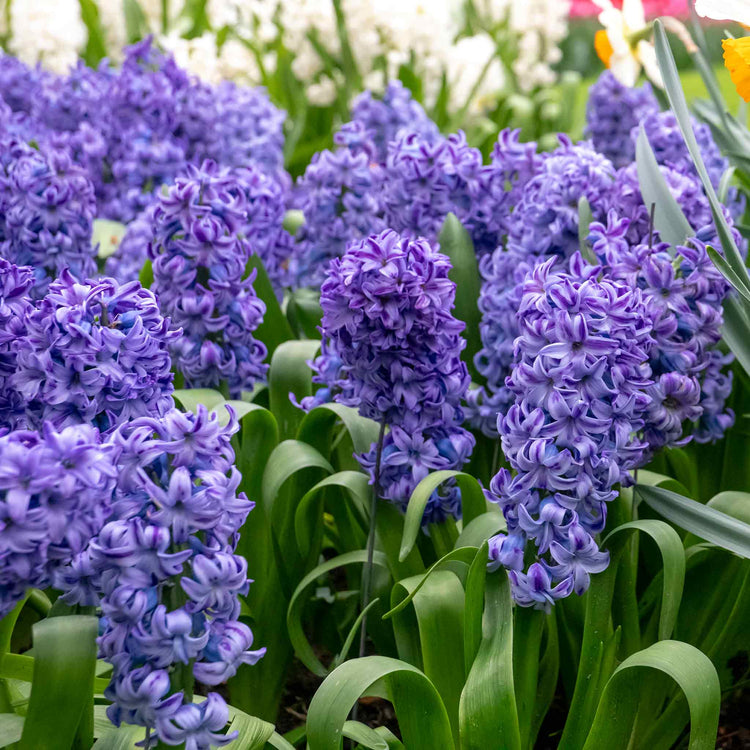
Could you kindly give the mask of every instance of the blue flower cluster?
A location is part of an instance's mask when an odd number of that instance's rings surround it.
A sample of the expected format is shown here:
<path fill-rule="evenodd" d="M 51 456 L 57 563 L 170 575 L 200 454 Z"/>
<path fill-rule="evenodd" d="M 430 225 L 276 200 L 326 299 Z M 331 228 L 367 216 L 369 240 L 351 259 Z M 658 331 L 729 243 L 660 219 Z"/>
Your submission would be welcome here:
<path fill-rule="evenodd" d="M 26 413 L 30 426 L 39 426 L 47 420 L 58 429 L 73 424 L 91 424 L 106 433 L 123 422 L 141 416 L 161 414 L 173 407 L 171 363 L 168 348 L 180 339 L 180 331 L 170 330 L 170 322 L 161 316 L 154 294 L 134 282 L 120 286 L 114 279 L 103 278 L 97 281 L 78 282 L 65 270 L 59 279 L 51 283 L 47 294 L 36 309 L 26 316 L 24 333 L 15 343 L 16 363 L 10 383 L 27 405 Z"/>
<path fill-rule="evenodd" d="M 499 422 L 503 450 L 516 475 L 503 468 L 492 480 L 490 498 L 501 505 L 509 533 L 492 538 L 490 548 L 491 567 L 506 566 L 517 603 L 548 610 L 555 601 L 574 592 L 582 594 L 589 585 L 590 574 L 602 571 L 608 564 L 608 553 L 600 551 L 593 537 L 605 527 L 606 503 L 617 495 L 613 485 L 629 482 L 628 471 L 641 463 L 647 446 L 638 436 L 650 400 L 644 390 L 650 383 L 649 353 L 652 323 L 641 291 L 624 282 L 598 276 L 602 268 L 588 265 L 577 252 L 562 269 L 556 257 L 537 265 L 523 284 L 519 309 L 515 364 L 507 383 L 516 400 Z M 530 540 L 534 544 L 536 561 L 525 568 L 524 553 Z"/>
<path fill-rule="evenodd" d="M 57 431 L 49 424 L 45 424 L 42 433 L 18 430 L 0 436 L 0 604 L 0 618 L 6 615 L 31 587 L 60 586 L 59 577 L 71 559 L 83 552 L 92 536 L 99 532 L 109 513 L 116 473 L 111 446 L 102 443 L 98 431 L 89 425 L 76 425 Z"/>
<path fill-rule="evenodd" d="M 673 250 L 665 243 L 631 245 L 627 239 L 629 219 L 619 219 L 613 211 L 606 224 L 592 223 L 590 241 L 595 253 L 608 267 L 608 275 L 642 292 L 653 327 L 654 346 L 651 350 L 649 360 L 655 383 L 646 390 L 652 400 L 645 414 L 643 435 L 652 453 L 665 445 L 681 445 L 692 439 L 702 443 L 718 439 L 733 422 L 733 413 L 725 408 L 725 402 L 731 391 L 732 375 L 721 370 L 732 358 L 718 349 L 723 321 L 722 304 L 730 288 L 707 254 L 704 243 L 695 238 Z M 685 422 L 695 423 L 692 430 L 683 435 Z"/>
<path fill-rule="evenodd" d="M 521 285 L 527 273 L 537 264 L 551 257 L 558 262 L 565 262 L 579 247 L 579 198 L 584 197 L 588 200 L 595 218 L 605 218 L 611 203 L 616 173 L 611 163 L 587 143 L 573 144 L 564 136 L 560 136 L 560 147 L 550 154 L 536 156 L 530 144 L 522 146 L 506 134 L 505 141 L 510 147 L 498 150 L 496 161 L 502 176 L 502 154 L 510 155 L 506 172 L 518 175 L 516 185 L 509 191 L 510 201 L 501 205 L 506 209 L 507 237 L 492 254 L 486 255 L 480 260 L 480 270 L 484 279 L 478 305 L 483 314 L 480 330 L 483 345 L 475 360 L 477 368 L 486 381 L 486 387 L 470 391 L 468 399 L 468 410 L 472 423 L 490 437 L 497 435 L 497 415 L 505 411 L 514 398 L 505 383 L 513 361 L 513 343 L 518 333 L 516 317 L 520 302 Z"/>
<path fill-rule="evenodd" d="M 596 82 L 590 88 L 586 111 L 586 125 L 585 134 L 592 142 L 595 149 L 609 159 L 616 168 L 626 167 L 635 160 L 635 142 L 630 133 L 647 117 L 658 114 L 661 109 L 649 82 L 641 87 L 630 88 L 619 82 L 609 70 L 605 70 Z"/>
<path fill-rule="evenodd" d="M 54 143 L 56 147 L 67 151 L 75 163 L 86 169 L 94 186 L 99 217 L 128 222 L 146 208 L 161 185 L 170 184 L 188 163 L 197 165 L 209 157 L 228 167 L 255 164 L 275 175 L 283 176 L 283 113 L 274 107 L 263 90 L 243 88 L 227 82 L 212 87 L 188 76 L 169 55 L 162 53 L 150 38 L 127 48 L 122 66 L 116 70 L 105 61 L 94 71 L 80 63 L 64 77 L 30 68 L 4 55 L 0 67 L 0 96 L 14 110 L 26 116 L 12 121 L 13 129 L 23 128 L 25 139 Z"/>
<path fill-rule="evenodd" d="M 67 152 L 49 145 L 33 148 L 11 136 L 0 136 L 0 228 L 0 255 L 17 266 L 32 266 L 35 280 L 33 292 L 37 298 L 43 295 L 50 281 L 66 268 L 82 279 L 96 272 L 96 248 L 92 246 L 93 221 L 96 209 L 93 186 L 84 169 L 74 164 Z"/>
<path fill-rule="evenodd" d="M 237 733 L 223 734 L 228 718 L 227 705 L 218 693 L 210 693 L 205 703 L 192 703 L 193 680 L 216 686 L 234 675 L 241 663 L 254 664 L 266 650 L 251 650 L 253 634 L 239 619 L 239 596 L 246 594 L 249 586 L 245 560 L 234 554 L 239 530 L 254 505 L 237 492 L 240 480 L 229 439 L 238 427 L 232 412 L 229 425 L 222 427 L 216 414 L 210 415 L 202 406 L 195 415 L 173 411 L 160 418 L 139 418 L 121 427 L 112 438 L 119 453 L 119 470 L 111 517 L 91 543 L 67 568 L 63 583 L 67 602 L 89 603 L 101 600 L 104 627 L 98 642 L 101 656 L 113 666 L 113 678 L 105 693 L 112 702 L 106 713 L 115 725 L 126 723 L 147 727 L 146 748 L 161 742 L 204 750 L 229 743 Z"/>
<path fill-rule="evenodd" d="M 164 314 L 183 330 L 183 335 L 172 347 L 173 362 L 185 379 L 186 386 L 217 388 L 225 383 L 231 395 L 238 398 L 242 390 L 251 390 L 255 382 L 264 378 L 267 367 L 263 362 L 267 349 L 251 335 L 263 319 L 265 305 L 256 295 L 253 287 L 254 273 L 246 277 L 246 267 L 252 247 L 243 232 L 247 222 L 248 211 L 244 182 L 230 170 L 220 168 L 213 162 L 207 161 L 199 168 L 191 165 L 157 201 L 151 215 L 153 237 L 149 247 L 149 255 L 153 262 L 153 290 Z"/>
<path fill-rule="evenodd" d="M 451 314 L 456 287 L 449 279 L 450 262 L 424 239 L 413 240 L 388 230 L 351 244 L 342 258 L 333 260 L 321 292 L 324 356 L 316 361 L 317 380 L 324 383 L 336 401 L 358 409 L 361 414 L 389 427 L 384 443 L 380 481 L 382 496 L 404 507 L 417 483 L 433 469 L 460 468 L 470 455 L 474 442 L 472 435 L 460 426 L 464 417 L 460 405 L 470 379 L 460 355 L 465 343 L 460 334 L 464 326 Z M 431 498 L 424 520 L 429 521 L 458 514 L 459 496 L 455 487 Z M 374 477 L 376 446 L 359 460 Z"/>

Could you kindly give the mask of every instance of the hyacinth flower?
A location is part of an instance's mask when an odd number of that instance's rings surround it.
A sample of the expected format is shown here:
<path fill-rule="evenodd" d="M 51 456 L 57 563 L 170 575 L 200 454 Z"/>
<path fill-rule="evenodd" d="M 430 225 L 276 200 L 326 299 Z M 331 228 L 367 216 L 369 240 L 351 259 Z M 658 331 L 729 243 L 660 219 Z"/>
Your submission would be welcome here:
<path fill-rule="evenodd" d="M 251 335 L 263 319 L 266 305 L 256 296 L 253 286 L 254 274 L 244 276 L 252 248 L 245 232 L 248 209 L 243 180 L 230 170 L 219 168 L 214 162 L 206 161 L 201 168 L 190 166 L 158 200 L 150 213 L 153 238 L 149 246 L 149 256 L 153 263 L 153 290 L 164 314 L 183 330 L 183 335 L 172 347 L 173 364 L 182 375 L 187 387 L 225 388 L 230 396 L 236 397 L 264 378 L 267 367 L 263 362 L 267 349 Z"/>
<path fill-rule="evenodd" d="M 135 281 L 120 286 L 113 278 L 78 282 L 67 270 L 49 286 L 47 294 L 36 309 L 26 314 L 25 331 L 15 344 L 16 368 L 10 379 L 11 385 L 27 404 L 26 416 L 32 426 L 49 420 L 57 429 L 74 424 L 94 424 L 103 432 L 109 432 L 121 423 L 140 416 L 157 416 L 173 408 L 171 361 L 168 348 L 180 339 L 180 335 L 161 314 L 154 294 Z"/>
<path fill-rule="evenodd" d="M 242 664 L 254 664 L 266 650 L 251 650 L 253 634 L 239 619 L 239 596 L 247 593 L 249 584 L 245 560 L 234 554 L 239 530 L 254 505 L 237 489 L 240 481 L 229 439 L 238 427 L 233 411 L 228 426 L 220 426 L 218 416 L 201 407 L 194 415 L 173 410 L 162 417 L 144 417 L 125 424 L 112 436 L 120 468 L 109 519 L 89 545 L 66 568 L 59 582 L 68 603 L 100 602 L 103 617 L 99 645 L 100 655 L 114 667 L 111 682 L 105 693 L 111 704 L 106 711 L 113 724 L 131 723 L 145 728 L 145 747 L 153 747 L 158 741 L 203 750 L 229 743 L 237 733 L 224 734 L 229 712 L 223 697 L 213 691 L 202 704 L 193 703 L 194 681 L 213 687 L 229 679 Z"/>
<path fill-rule="evenodd" d="M 459 468 L 468 458 L 474 445 L 472 436 L 460 426 L 464 416 L 459 403 L 469 383 L 468 373 L 459 356 L 465 344 L 461 335 L 464 325 L 451 314 L 456 287 L 448 278 L 450 261 L 424 239 L 412 240 L 389 230 L 351 244 L 342 258 L 333 260 L 321 291 L 323 354 L 314 364 L 316 382 L 321 382 L 335 401 L 356 408 L 362 415 L 378 422 L 383 427 L 381 442 L 359 459 L 377 486 L 378 495 L 404 508 L 416 484 L 433 469 Z M 441 495 L 437 493 L 429 500 L 424 521 L 435 521 L 458 513 L 457 489 Z"/>
<path fill-rule="evenodd" d="M 44 294 L 51 280 L 67 269 L 81 279 L 96 273 L 96 248 L 92 246 L 93 221 L 96 209 L 93 186 L 85 171 L 74 163 L 66 151 L 48 146 L 35 149 L 12 138 L 2 138 L 2 148 L 4 153 L 0 170 L 0 255 L 18 266 L 30 266 L 34 273 L 33 295 L 38 298 Z"/>
<path fill-rule="evenodd" d="M 0 619 L 8 613 L 30 588 L 60 587 L 66 566 L 87 548 L 89 540 L 98 533 L 109 515 L 116 474 L 114 446 L 103 443 L 97 430 L 89 425 L 70 426 L 58 431 L 49 423 L 45 423 L 41 432 L 18 430 L 0 435 L 0 543 L 3 553 L 0 557 Z"/>
<path fill-rule="evenodd" d="M 605 218 L 613 200 L 616 172 L 611 162 L 586 143 L 574 144 L 561 134 L 559 148 L 547 155 L 534 155 L 529 147 L 508 152 L 518 154 L 520 182 L 511 192 L 513 206 L 507 217 L 507 235 L 497 249 L 480 260 L 480 269 L 483 279 L 479 302 L 482 318 L 480 325 L 482 347 L 474 359 L 477 369 L 486 380 L 485 386 L 468 392 L 467 410 L 471 423 L 489 437 L 497 437 L 497 414 L 504 414 L 514 397 L 505 384 L 513 362 L 513 343 L 518 333 L 516 315 L 520 302 L 521 286 L 526 275 L 534 266 L 551 258 L 562 265 L 579 249 L 579 199 L 585 196 L 595 218 Z"/>
<path fill-rule="evenodd" d="M 646 83 L 641 87 L 628 87 L 621 83 L 609 70 L 605 70 L 590 89 L 586 110 L 586 125 L 585 134 L 592 142 L 595 149 L 609 159 L 617 169 L 630 165 L 635 159 L 635 142 L 631 138 L 631 132 L 648 116 L 659 113 L 660 108 L 659 103 L 650 85 Z"/>
<path fill-rule="evenodd" d="M 492 480 L 488 497 L 500 505 L 509 531 L 490 540 L 490 568 L 507 567 L 515 600 L 521 605 L 548 610 L 556 600 L 587 589 L 591 575 L 607 567 L 608 553 L 600 551 L 594 538 L 605 527 L 607 503 L 616 496 L 615 484 L 629 484 L 629 471 L 641 464 L 649 447 L 639 436 L 651 399 L 647 392 L 653 384 L 648 353 L 653 344 L 651 319 L 641 290 L 627 283 L 600 276 L 601 267 L 588 266 L 577 252 L 563 269 L 551 258 L 532 270 L 523 284 L 518 314 L 519 335 L 515 345 L 515 362 L 507 384 L 515 398 L 507 413 L 497 419 L 503 450 L 515 474 L 503 468 Z M 526 568 L 526 548 L 534 561 Z"/>

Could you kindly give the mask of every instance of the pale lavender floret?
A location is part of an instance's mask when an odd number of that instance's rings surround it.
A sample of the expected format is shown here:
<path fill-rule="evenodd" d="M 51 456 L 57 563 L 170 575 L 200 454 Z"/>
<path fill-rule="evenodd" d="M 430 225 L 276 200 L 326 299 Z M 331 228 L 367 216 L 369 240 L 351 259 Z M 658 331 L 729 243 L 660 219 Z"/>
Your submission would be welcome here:
<path fill-rule="evenodd" d="M 184 375 L 186 386 L 218 388 L 224 382 L 235 398 L 264 378 L 267 367 L 263 362 L 266 352 L 264 345 L 253 337 L 252 333 L 262 321 L 266 305 L 256 296 L 253 286 L 254 274 L 244 275 L 252 248 L 244 232 L 248 219 L 247 198 L 243 181 L 232 171 L 220 168 L 208 160 L 200 169 L 191 166 L 158 201 L 151 213 L 153 239 L 149 246 L 154 276 L 153 288 L 163 312 L 184 330 L 182 338 L 174 344 L 172 351 L 175 367 Z"/>

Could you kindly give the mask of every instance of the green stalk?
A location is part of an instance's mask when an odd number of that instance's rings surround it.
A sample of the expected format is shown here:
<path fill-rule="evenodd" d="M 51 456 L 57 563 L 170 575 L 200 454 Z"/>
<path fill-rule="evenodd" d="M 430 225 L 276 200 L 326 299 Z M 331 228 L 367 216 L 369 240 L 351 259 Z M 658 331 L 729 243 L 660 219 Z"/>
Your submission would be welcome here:
<path fill-rule="evenodd" d="M 541 643 L 545 620 L 547 616 L 543 611 L 522 607 L 515 607 L 515 616 L 513 652 L 513 661 L 514 681 L 522 748 L 531 748 L 531 729 L 537 694 Z"/>

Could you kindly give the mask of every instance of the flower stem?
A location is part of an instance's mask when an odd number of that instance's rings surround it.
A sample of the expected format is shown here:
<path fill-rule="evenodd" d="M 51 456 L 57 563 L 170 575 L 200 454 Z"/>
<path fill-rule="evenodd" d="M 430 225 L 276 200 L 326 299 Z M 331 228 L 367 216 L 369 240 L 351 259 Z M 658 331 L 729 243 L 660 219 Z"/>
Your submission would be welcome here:
<path fill-rule="evenodd" d="M 371 502 L 369 521 L 370 525 L 367 544 L 367 560 L 363 571 L 361 599 L 361 611 L 365 610 L 369 603 L 371 594 L 372 573 L 375 543 L 376 517 L 379 497 L 381 489 L 380 482 L 381 465 L 385 430 L 385 420 L 380 424 L 380 430 L 377 445 L 373 481 L 373 490 Z M 365 653 L 367 617 L 366 611 L 362 619 L 360 634 L 359 657 L 363 657 Z"/>

